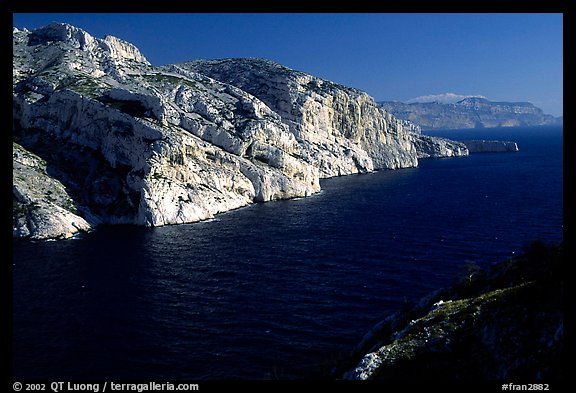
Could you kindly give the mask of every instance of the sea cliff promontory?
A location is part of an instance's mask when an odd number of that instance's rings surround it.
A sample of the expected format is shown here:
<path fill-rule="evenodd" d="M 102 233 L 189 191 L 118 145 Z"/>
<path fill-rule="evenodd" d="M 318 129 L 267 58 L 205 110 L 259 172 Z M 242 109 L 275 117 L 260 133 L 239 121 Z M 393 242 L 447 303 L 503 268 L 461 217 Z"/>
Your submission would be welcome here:
<path fill-rule="evenodd" d="M 518 144 L 512 141 L 488 140 L 468 140 L 464 141 L 460 141 L 468 148 L 469 153 L 496 152 L 515 152 L 519 151 Z"/>
<path fill-rule="evenodd" d="M 102 224 L 131 224 L 153 226 L 193 222 L 211 218 L 216 214 L 257 202 L 308 196 L 318 192 L 321 178 L 390 169 L 416 167 L 419 157 L 467 155 L 469 151 L 460 143 L 426 137 L 422 144 L 418 126 L 397 118 L 380 107 L 365 93 L 262 59 L 231 59 L 153 66 L 134 45 L 115 37 L 95 38 L 85 31 L 67 24 L 54 23 L 32 31 L 13 29 L 13 237 L 34 239 L 65 238 Z"/>

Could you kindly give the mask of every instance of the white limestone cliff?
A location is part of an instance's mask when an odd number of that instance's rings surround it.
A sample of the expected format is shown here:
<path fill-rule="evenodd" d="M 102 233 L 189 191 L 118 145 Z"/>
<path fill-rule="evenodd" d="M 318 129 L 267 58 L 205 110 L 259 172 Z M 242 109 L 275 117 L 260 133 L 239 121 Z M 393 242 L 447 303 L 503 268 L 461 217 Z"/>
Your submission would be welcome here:
<path fill-rule="evenodd" d="M 372 171 L 376 169 L 393 169 L 417 166 L 416 151 L 409 133 L 404 130 L 404 124 L 378 107 L 370 96 L 363 92 L 327 81 L 301 72 L 294 71 L 271 61 L 262 59 L 225 59 L 209 61 L 194 61 L 173 66 L 173 69 L 198 72 L 242 89 L 260 99 L 281 117 L 282 122 L 287 125 L 298 141 L 298 155 L 318 168 L 322 177 L 327 177 Z"/>
<path fill-rule="evenodd" d="M 265 60 L 245 59 L 225 60 L 220 63 L 198 62 L 159 67 L 152 66 L 135 46 L 115 37 L 95 38 L 83 30 L 64 24 L 53 24 L 33 31 L 13 30 L 13 138 L 18 150 L 39 157 L 49 170 L 43 175 L 62 185 L 73 206 L 37 205 L 38 197 L 30 189 L 15 181 L 15 208 L 14 237 L 47 238 L 65 237 L 76 231 L 50 224 L 52 217 L 70 221 L 69 214 L 85 218 L 85 224 L 74 218 L 77 230 L 86 230 L 101 223 L 127 223 L 152 226 L 193 222 L 210 218 L 216 214 L 253 203 L 312 195 L 320 190 L 319 178 L 356 173 L 416 166 L 420 155 L 415 128 L 384 111 L 365 93 L 308 75 Z M 40 231 L 25 223 L 35 216 L 46 217 L 43 222 L 54 231 Z M 446 156 L 464 152 L 444 148 Z M 216 72 L 219 64 L 224 64 L 225 74 Z M 426 148 L 440 143 L 432 138 Z"/>

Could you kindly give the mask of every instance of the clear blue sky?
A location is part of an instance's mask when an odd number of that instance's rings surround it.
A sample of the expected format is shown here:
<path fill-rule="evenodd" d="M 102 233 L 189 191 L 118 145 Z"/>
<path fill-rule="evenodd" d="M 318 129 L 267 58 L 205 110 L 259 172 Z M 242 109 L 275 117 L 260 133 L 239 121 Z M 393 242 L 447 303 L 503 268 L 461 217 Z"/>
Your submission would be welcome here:
<path fill-rule="evenodd" d="M 494 101 L 530 101 L 548 113 L 561 116 L 563 97 L 563 14 L 13 14 L 13 22 L 16 27 L 37 28 L 53 21 L 69 23 L 84 29 L 97 38 L 110 34 L 136 44 L 152 64 L 158 65 L 190 60 L 235 57 L 257 57 L 268 58 L 295 69 L 366 91 L 377 100 L 407 100 L 418 96 L 450 92 L 468 95 L 482 95 Z"/>

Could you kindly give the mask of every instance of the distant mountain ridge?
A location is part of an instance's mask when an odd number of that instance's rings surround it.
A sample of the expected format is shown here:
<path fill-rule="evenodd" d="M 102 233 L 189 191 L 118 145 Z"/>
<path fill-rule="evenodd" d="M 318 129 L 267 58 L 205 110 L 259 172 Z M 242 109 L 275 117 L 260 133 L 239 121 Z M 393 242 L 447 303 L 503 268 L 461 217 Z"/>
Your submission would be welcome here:
<path fill-rule="evenodd" d="M 562 119 L 546 114 L 539 108 L 528 102 L 495 102 L 479 97 L 470 97 L 451 104 L 445 104 L 437 102 L 417 103 L 407 103 L 391 101 L 383 101 L 377 102 L 381 107 L 400 119 L 411 121 L 425 130 L 442 129 L 512 127 L 562 124 Z"/>

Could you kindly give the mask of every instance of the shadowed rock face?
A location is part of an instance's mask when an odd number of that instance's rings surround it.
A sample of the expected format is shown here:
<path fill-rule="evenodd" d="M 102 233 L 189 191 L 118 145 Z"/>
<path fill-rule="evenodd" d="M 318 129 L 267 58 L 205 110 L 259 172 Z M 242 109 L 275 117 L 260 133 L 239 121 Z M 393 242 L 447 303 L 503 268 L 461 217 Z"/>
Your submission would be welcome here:
<path fill-rule="evenodd" d="M 516 142 L 508 141 L 482 140 L 470 140 L 466 141 L 461 141 L 468 149 L 470 153 L 493 152 L 515 152 L 520 151 Z"/>
<path fill-rule="evenodd" d="M 14 237 L 29 237 L 33 239 L 56 238 L 66 238 L 81 230 L 88 230 L 91 225 L 78 215 L 74 202 L 66 190 L 62 183 L 48 175 L 45 161 L 39 157 L 27 151 L 17 144 L 13 142 L 13 196 L 14 218 Z"/>
<path fill-rule="evenodd" d="M 377 106 L 367 94 L 287 68 L 267 60 L 243 59 L 188 63 L 158 67 L 152 66 L 134 45 L 110 36 L 99 39 L 76 27 L 57 23 L 32 31 L 13 29 L 13 135 L 15 155 L 29 154 L 42 162 L 46 170 L 40 174 L 62 186 L 58 202 L 68 198 L 72 202 L 48 204 L 46 196 L 26 186 L 26 175 L 14 183 L 14 237 L 63 238 L 102 223 L 127 223 L 152 226 L 193 222 L 210 218 L 216 214 L 257 202 L 313 195 L 320 190 L 319 179 L 323 177 L 416 166 L 418 161 L 417 127 L 397 119 Z M 35 222 L 49 222 L 48 218 L 65 223 L 68 228 L 38 231 Z M 36 173 L 36 167 L 20 161 L 14 173 Z"/>
<path fill-rule="evenodd" d="M 393 381 L 425 380 L 442 381 L 469 380 L 532 381 L 536 383 L 556 381 L 563 379 L 563 285 L 562 268 L 564 259 L 563 248 L 535 242 L 528 248 L 526 253 L 485 270 L 472 266 L 461 281 L 448 288 L 437 291 L 414 306 L 391 316 L 374 327 L 354 350 L 352 356 L 355 365 L 343 372 L 343 379 L 367 380 L 374 379 Z"/>
<path fill-rule="evenodd" d="M 494 102 L 475 97 L 465 99 L 453 104 L 444 104 L 435 102 L 429 103 L 408 103 L 386 101 L 378 102 L 382 107 L 399 118 L 407 120 L 419 125 L 425 130 L 438 129 L 456 129 L 530 126 L 554 124 L 560 124 L 562 120 L 546 114 L 532 104 L 523 102 L 514 103 L 508 102 Z"/>

